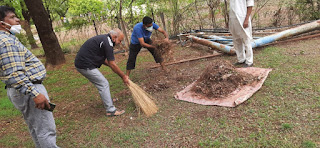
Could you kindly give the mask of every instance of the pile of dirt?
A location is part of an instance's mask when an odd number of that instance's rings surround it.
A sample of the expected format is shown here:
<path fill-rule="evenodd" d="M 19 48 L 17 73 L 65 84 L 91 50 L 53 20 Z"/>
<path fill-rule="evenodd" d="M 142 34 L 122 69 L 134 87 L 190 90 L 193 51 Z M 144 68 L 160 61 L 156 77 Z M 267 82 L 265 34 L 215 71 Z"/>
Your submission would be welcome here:
<path fill-rule="evenodd" d="M 237 71 L 233 65 L 228 61 L 224 60 L 215 60 L 206 69 L 195 83 L 191 90 L 192 91 L 196 93 L 201 94 L 209 98 L 217 98 L 225 96 L 231 93 L 241 86 L 252 83 L 253 82 L 259 79 L 255 77 L 254 76 Z"/>
<path fill-rule="evenodd" d="M 156 47 L 155 53 L 158 55 L 160 55 L 164 60 L 168 61 L 172 61 L 173 57 L 173 53 L 171 49 L 172 45 L 173 44 L 169 42 L 164 40 L 154 40 L 152 44 L 152 45 Z"/>

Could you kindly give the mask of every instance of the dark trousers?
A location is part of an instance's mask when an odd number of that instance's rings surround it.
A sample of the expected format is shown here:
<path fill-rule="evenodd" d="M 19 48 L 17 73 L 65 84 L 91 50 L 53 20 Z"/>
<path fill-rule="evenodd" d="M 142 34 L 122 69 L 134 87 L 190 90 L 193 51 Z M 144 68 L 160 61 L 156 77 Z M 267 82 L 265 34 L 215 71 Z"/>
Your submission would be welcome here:
<path fill-rule="evenodd" d="M 127 63 L 127 65 L 126 69 L 129 70 L 135 69 L 135 65 L 137 56 L 140 51 L 142 47 L 140 44 L 133 44 L 131 43 L 129 47 L 129 57 Z M 162 55 L 160 55 L 156 53 L 154 48 L 147 48 L 149 52 L 153 55 L 154 59 L 156 62 L 157 63 L 161 63 L 163 60 L 161 56 Z M 145 39 L 145 43 L 152 45 L 150 44 L 152 44 L 152 40 L 150 39 Z"/>

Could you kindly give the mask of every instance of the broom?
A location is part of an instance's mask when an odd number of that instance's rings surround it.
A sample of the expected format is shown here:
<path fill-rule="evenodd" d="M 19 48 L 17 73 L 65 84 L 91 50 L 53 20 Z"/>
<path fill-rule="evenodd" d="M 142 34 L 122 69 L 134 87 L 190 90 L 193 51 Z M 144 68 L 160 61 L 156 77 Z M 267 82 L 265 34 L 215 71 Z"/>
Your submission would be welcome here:
<path fill-rule="evenodd" d="M 152 96 L 147 93 L 141 88 L 136 84 L 129 80 L 129 86 L 128 86 L 132 94 L 135 105 L 141 108 L 144 113 L 145 113 L 147 117 L 152 115 L 157 112 L 158 109 L 156 105 L 152 100 L 153 99 Z"/>

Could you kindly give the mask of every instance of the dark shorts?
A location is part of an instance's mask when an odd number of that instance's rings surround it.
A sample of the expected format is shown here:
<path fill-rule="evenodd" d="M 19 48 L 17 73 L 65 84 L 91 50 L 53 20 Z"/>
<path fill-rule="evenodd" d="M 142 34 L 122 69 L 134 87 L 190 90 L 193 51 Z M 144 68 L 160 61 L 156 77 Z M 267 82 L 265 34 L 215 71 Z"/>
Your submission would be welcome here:
<path fill-rule="evenodd" d="M 130 44 L 129 49 L 129 57 L 127 62 L 127 66 L 126 69 L 129 70 L 135 69 L 136 58 L 142 47 L 140 44 Z M 153 48 L 147 48 L 149 52 L 153 55 L 154 59 L 157 62 L 155 63 L 160 63 L 163 61 L 163 57 L 162 59 L 161 55 L 155 53 L 155 49 Z M 145 42 L 146 43 L 151 45 L 152 44 L 152 40 L 150 39 L 146 39 Z"/>

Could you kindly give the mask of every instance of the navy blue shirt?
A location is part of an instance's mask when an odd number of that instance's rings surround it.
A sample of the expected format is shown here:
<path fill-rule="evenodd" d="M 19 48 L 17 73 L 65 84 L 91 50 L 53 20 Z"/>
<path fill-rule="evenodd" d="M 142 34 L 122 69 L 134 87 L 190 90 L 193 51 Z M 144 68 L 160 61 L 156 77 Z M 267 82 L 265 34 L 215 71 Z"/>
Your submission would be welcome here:
<path fill-rule="evenodd" d="M 143 27 L 143 23 L 141 22 L 139 23 L 138 23 L 134 26 L 133 31 L 131 37 L 131 44 L 140 44 L 139 40 L 137 39 L 140 38 L 149 39 L 152 33 L 153 32 L 148 31 L 144 28 Z M 153 27 L 156 31 L 159 27 L 157 24 L 153 23 Z"/>
<path fill-rule="evenodd" d="M 75 59 L 75 66 L 76 68 L 85 69 L 89 69 L 100 68 L 106 59 L 109 61 L 113 61 L 115 60 L 113 50 L 114 43 L 112 42 L 111 37 L 108 33 L 103 35 L 99 35 L 91 38 L 84 43 L 79 50 Z"/>

